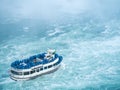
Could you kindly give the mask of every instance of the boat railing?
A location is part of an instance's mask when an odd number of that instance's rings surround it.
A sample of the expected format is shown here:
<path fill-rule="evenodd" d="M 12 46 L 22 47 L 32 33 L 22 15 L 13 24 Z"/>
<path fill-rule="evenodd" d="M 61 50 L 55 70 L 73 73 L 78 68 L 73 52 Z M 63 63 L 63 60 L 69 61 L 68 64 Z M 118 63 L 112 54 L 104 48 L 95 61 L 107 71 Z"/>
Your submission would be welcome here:
<path fill-rule="evenodd" d="M 40 65 L 41 64 L 45 64 L 49 63 L 53 61 L 57 58 L 58 58 L 58 54 L 56 54 L 53 56 L 55 57 L 50 59 L 44 58 L 46 53 L 42 53 L 44 54 L 40 54 L 29 57 L 31 58 L 21 60 L 17 60 L 11 64 L 11 67 L 18 69 L 29 69 L 34 66 Z M 44 59 L 41 59 L 42 58 Z"/>

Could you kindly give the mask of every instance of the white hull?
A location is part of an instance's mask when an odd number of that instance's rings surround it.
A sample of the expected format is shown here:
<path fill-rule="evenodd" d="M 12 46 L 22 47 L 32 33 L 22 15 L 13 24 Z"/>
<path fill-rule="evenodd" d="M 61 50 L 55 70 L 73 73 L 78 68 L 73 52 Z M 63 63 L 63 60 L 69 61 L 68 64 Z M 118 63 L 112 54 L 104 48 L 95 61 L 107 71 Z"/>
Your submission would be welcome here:
<path fill-rule="evenodd" d="M 48 68 L 50 69 L 43 70 L 39 72 L 36 72 L 32 74 L 28 75 L 21 75 L 23 76 L 18 75 L 14 75 L 10 74 L 11 79 L 12 79 L 16 81 L 25 80 L 29 80 L 37 77 L 38 76 L 46 74 L 51 73 L 57 70 L 60 66 L 60 64 L 54 67 Z"/>

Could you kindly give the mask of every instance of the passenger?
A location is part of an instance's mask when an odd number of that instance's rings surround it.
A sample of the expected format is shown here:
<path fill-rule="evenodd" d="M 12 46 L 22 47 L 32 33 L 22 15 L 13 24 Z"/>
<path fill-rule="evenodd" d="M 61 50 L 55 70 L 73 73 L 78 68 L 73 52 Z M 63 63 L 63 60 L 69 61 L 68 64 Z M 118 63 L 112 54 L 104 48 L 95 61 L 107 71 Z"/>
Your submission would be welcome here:
<path fill-rule="evenodd" d="M 34 63 L 38 62 L 36 61 L 38 60 L 34 59 Z"/>

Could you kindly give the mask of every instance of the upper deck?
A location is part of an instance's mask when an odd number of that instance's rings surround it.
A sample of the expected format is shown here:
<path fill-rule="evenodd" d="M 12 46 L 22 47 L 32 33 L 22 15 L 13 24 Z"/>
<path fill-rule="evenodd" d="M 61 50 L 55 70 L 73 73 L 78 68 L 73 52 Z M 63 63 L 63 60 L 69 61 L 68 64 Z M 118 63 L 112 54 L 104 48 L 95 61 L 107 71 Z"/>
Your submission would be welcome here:
<path fill-rule="evenodd" d="M 35 66 L 42 65 L 52 62 L 58 58 L 59 58 L 58 54 L 54 54 L 54 55 L 50 57 L 51 56 L 47 54 L 49 53 L 44 53 L 40 54 L 34 55 L 26 59 L 21 60 L 17 60 L 12 63 L 11 66 L 12 68 L 17 69 L 29 69 Z"/>

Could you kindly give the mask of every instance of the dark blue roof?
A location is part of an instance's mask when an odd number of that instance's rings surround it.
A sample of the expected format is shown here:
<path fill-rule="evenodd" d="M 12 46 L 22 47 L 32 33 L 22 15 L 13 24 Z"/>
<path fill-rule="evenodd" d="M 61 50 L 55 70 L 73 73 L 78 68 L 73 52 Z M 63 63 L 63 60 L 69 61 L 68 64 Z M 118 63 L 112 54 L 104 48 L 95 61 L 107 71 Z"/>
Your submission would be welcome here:
<path fill-rule="evenodd" d="M 45 55 L 45 53 L 41 53 L 43 54 L 38 54 L 30 57 L 26 59 L 21 60 L 17 60 L 12 63 L 11 66 L 12 67 L 18 69 L 28 69 L 34 66 L 36 66 L 42 64 L 46 64 L 55 60 L 55 59 L 59 57 L 59 59 L 61 58 L 57 55 L 59 54 L 55 54 L 55 58 L 54 58 L 51 60 L 50 61 L 46 59 L 44 59 Z M 33 61 L 37 59 L 36 58 L 40 58 L 42 60 L 38 61 Z M 61 59 L 62 61 L 62 58 Z"/>

